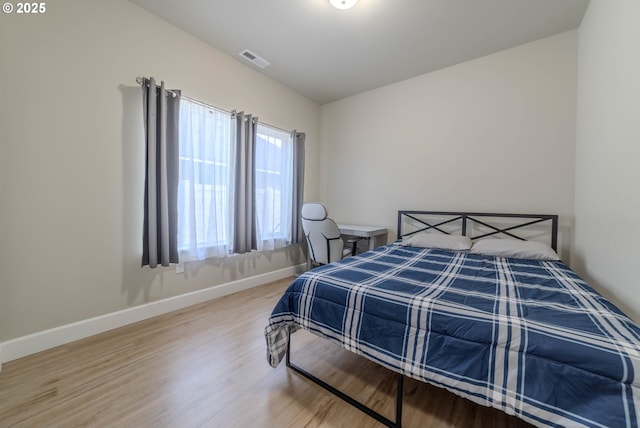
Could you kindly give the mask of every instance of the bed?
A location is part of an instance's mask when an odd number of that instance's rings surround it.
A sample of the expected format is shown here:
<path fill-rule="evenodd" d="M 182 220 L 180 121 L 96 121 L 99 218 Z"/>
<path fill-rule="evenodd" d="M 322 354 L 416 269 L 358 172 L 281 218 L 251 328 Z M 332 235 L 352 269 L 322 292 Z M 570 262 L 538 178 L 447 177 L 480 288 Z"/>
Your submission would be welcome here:
<path fill-rule="evenodd" d="M 640 401 L 640 327 L 587 284 L 557 257 L 557 215 L 537 215 L 413 211 L 399 211 L 397 242 L 308 271 L 294 280 L 276 305 L 265 329 L 268 362 L 275 368 L 285 358 L 288 366 L 339 396 L 388 426 L 402 426 L 402 380 L 406 376 L 444 388 L 479 404 L 497 408 L 537 426 L 637 427 Z M 299 329 L 304 329 L 397 372 L 396 420 L 392 421 L 361 404 L 289 361 L 290 336 Z M 550 228 L 548 245 L 522 250 L 518 242 L 539 242 L 545 228 Z M 507 238 L 500 241 L 493 239 L 498 236 Z"/>

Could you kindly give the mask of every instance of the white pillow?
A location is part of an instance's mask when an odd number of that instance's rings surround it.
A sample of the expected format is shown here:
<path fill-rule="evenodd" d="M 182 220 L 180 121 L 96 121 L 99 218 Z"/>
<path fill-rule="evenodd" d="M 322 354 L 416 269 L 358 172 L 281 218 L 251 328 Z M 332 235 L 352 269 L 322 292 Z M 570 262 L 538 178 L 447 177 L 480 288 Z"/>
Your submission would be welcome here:
<path fill-rule="evenodd" d="M 403 240 L 402 244 L 400 245 L 424 248 L 435 248 L 449 250 L 468 250 L 472 247 L 472 242 L 468 237 L 464 236 L 442 234 L 428 233 L 424 232 L 415 234 Z"/>
<path fill-rule="evenodd" d="M 525 241 L 513 239 L 482 239 L 474 242 L 470 252 L 476 254 L 504 257 L 520 258 L 538 260 L 560 260 L 557 254 L 549 245 L 536 241 Z"/>

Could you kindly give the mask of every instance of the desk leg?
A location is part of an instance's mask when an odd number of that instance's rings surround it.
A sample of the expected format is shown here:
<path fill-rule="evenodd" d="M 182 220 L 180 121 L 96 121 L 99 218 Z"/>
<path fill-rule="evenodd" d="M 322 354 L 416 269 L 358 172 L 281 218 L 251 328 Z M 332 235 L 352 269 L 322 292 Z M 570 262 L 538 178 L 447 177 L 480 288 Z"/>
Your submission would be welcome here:
<path fill-rule="evenodd" d="M 367 238 L 369 242 L 369 250 L 373 250 L 376 246 L 375 245 L 375 240 L 376 236 Z"/>

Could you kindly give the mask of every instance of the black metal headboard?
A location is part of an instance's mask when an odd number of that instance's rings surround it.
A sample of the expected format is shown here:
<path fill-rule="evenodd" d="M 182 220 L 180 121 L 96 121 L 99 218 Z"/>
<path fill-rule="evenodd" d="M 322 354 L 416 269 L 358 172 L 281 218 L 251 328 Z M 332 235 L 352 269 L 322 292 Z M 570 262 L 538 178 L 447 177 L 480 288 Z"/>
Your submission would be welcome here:
<path fill-rule="evenodd" d="M 452 234 L 451 228 L 455 228 L 457 233 L 468 237 L 473 240 L 495 235 L 499 236 L 504 235 L 515 239 L 528 240 L 516 232 L 525 230 L 530 227 L 545 222 L 550 222 L 550 245 L 557 252 L 558 228 L 558 215 L 536 214 L 475 213 L 471 212 L 420 211 L 400 210 L 398 214 L 398 238 L 429 230 L 447 234 Z M 411 221 L 415 229 L 403 234 L 403 226 L 406 221 Z M 472 233 L 477 229 L 483 229 L 477 234 Z"/>

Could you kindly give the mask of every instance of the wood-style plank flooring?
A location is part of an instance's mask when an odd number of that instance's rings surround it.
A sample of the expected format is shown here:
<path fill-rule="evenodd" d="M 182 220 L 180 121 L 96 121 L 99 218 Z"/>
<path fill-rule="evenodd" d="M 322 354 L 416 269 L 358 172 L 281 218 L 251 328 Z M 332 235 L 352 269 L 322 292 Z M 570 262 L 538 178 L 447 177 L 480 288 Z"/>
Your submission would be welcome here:
<path fill-rule="evenodd" d="M 289 278 L 138 323 L 7 363 L 0 373 L 0 427 L 181 427 L 380 427 L 379 423 L 316 385 L 287 369 L 283 362 L 276 370 L 268 366 L 263 331 L 273 306 L 291 280 Z M 395 377 L 391 372 L 308 333 L 301 330 L 293 335 L 292 361 L 393 419 L 394 415 Z M 476 405 L 444 390 L 406 378 L 404 392 L 403 427 L 464 428 L 499 427 L 525 428 L 531 425 L 496 410 Z"/>

